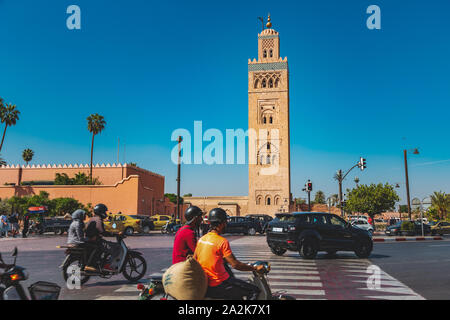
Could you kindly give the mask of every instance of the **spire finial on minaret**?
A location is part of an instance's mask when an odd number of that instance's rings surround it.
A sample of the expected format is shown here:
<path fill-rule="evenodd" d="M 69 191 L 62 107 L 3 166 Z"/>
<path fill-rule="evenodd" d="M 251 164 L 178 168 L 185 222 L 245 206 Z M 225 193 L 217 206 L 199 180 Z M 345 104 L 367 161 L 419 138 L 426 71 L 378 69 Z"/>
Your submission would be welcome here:
<path fill-rule="evenodd" d="M 269 12 L 268 16 L 268 20 L 266 21 L 268 21 L 266 25 L 266 27 L 270 29 L 271 27 L 272 29 L 271 16 Z"/>

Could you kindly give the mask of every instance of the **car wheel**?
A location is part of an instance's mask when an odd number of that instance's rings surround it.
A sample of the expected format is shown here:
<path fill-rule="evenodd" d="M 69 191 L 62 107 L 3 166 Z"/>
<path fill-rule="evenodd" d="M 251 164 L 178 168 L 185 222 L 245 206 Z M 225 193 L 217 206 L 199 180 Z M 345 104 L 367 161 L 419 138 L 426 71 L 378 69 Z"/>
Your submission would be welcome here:
<path fill-rule="evenodd" d="M 128 236 L 132 236 L 134 232 L 134 229 L 131 227 L 127 227 L 124 231 L 124 233 Z"/>
<path fill-rule="evenodd" d="M 306 259 L 313 259 L 316 257 L 318 250 L 318 244 L 316 240 L 312 238 L 307 238 L 303 240 L 303 241 L 301 249 L 301 255 Z"/>
<path fill-rule="evenodd" d="M 270 248 L 272 253 L 273 253 L 278 256 L 282 256 L 287 250 L 282 248 L 276 247 L 275 248 L 271 247 Z"/>
<path fill-rule="evenodd" d="M 254 228 L 249 228 L 247 232 L 248 235 L 253 236 L 256 234 L 256 229 Z"/>
<path fill-rule="evenodd" d="M 356 255 L 360 258 L 368 258 L 372 252 L 373 246 L 372 242 L 366 239 L 362 240 L 361 240 L 356 243 L 356 246 L 354 251 Z"/>

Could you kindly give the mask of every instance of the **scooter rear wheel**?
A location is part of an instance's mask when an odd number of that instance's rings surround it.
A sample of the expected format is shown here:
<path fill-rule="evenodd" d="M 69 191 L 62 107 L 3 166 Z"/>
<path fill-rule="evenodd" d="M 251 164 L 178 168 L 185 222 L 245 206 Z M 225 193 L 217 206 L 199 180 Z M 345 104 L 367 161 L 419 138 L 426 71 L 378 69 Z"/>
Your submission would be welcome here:
<path fill-rule="evenodd" d="M 70 266 L 78 267 L 78 271 L 79 269 L 81 274 L 82 264 L 81 258 L 75 256 L 71 256 L 68 260 L 63 267 L 63 271 L 62 269 L 64 281 L 67 282 L 69 275 L 68 271 Z M 81 275 L 80 282 L 81 285 L 83 285 L 89 281 L 90 277 L 90 276 L 85 275 Z"/>

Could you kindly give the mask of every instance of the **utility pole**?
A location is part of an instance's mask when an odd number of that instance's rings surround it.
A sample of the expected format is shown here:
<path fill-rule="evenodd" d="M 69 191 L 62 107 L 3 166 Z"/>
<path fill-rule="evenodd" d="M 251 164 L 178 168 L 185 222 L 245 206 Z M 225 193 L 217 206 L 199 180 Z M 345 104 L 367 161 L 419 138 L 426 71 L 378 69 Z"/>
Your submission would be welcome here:
<path fill-rule="evenodd" d="M 404 150 L 404 159 L 405 169 L 406 185 L 407 201 L 408 209 L 408 213 L 409 219 L 410 221 L 412 216 L 410 200 L 409 185 L 408 171 L 407 156 L 407 150 Z"/>
<path fill-rule="evenodd" d="M 183 137 L 179 136 L 178 141 L 178 165 L 177 184 L 177 214 L 176 212 L 177 217 L 181 222 L 180 213 L 180 184 L 181 166 L 181 146 L 182 138 Z"/>

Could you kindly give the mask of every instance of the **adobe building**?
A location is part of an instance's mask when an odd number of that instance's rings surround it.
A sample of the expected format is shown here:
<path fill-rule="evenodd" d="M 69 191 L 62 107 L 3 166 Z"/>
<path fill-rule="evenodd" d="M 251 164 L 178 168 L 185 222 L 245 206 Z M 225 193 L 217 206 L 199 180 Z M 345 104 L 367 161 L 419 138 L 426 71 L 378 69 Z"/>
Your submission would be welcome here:
<path fill-rule="evenodd" d="M 193 197 L 185 198 L 185 202 L 199 207 L 206 212 L 216 207 L 222 207 L 230 216 L 244 216 L 248 214 L 267 214 L 272 216 L 280 212 L 290 212 L 294 210 L 294 205 L 292 200 L 290 176 L 289 87 L 289 72 L 287 58 L 282 58 L 280 54 L 280 42 L 279 33 L 273 29 L 269 14 L 267 26 L 258 36 L 258 59 L 248 60 L 248 109 L 249 131 L 253 129 L 256 134 L 255 138 L 249 137 L 249 182 L 248 196 L 232 197 Z"/>
<path fill-rule="evenodd" d="M 164 196 L 164 176 L 136 167 L 125 164 L 97 165 L 93 166 L 93 177 L 99 179 L 102 185 L 42 185 L 22 186 L 20 182 L 54 181 L 57 173 L 61 174 L 65 173 L 71 178 L 81 172 L 89 176 L 90 165 L 72 165 L 4 166 L 0 167 L 0 198 L 4 199 L 14 196 L 23 196 L 39 194 L 40 190 L 48 192 L 51 198 L 70 197 L 76 199 L 85 205 L 91 204 L 93 206 L 98 203 L 105 203 L 110 211 L 116 213 L 149 215 L 158 214 L 173 214 L 177 207 Z"/>

